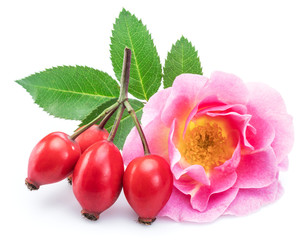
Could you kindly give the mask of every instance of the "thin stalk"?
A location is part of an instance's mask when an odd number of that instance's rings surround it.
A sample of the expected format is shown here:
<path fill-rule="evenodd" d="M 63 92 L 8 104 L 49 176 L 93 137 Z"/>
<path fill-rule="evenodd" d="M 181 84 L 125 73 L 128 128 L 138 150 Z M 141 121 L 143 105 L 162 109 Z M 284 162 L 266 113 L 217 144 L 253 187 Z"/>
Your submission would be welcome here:
<path fill-rule="evenodd" d="M 118 99 L 117 102 L 110 107 L 106 109 L 92 121 L 80 129 L 70 136 L 71 139 L 74 140 L 81 134 L 94 124 L 100 121 L 99 127 L 102 128 L 104 127 L 106 123 L 118 108 L 119 108 L 115 121 L 108 139 L 109 141 L 113 141 L 117 130 L 119 126 L 125 107 L 123 103 L 127 98 L 128 100 L 128 89 L 130 72 L 131 58 L 131 50 L 125 47 L 124 54 L 122 72 L 122 74 L 120 82 L 120 94 Z"/>
<path fill-rule="evenodd" d="M 143 131 L 139 121 L 133 108 L 130 104 L 128 100 L 126 100 L 125 99 L 124 104 L 129 114 L 132 118 L 137 129 L 142 142 L 144 151 L 144 155 L 149 155 L 150 153 L 149 147 Z"/>
<path fill-rule="evenodd" d="M 128 98 L 128 89 L 130 73 L 131 57 L 131 51 L 129 48 L 125 48 L 124 52 L 123 65 L 121 78 L 120 83 L 121 86 L 120 91 L 120 95 L 118 100 L 120 103 L 124 101 L 124 100 Z"/>
<path fill-rule="evenodd" d="M 118 108 L 118 107 L 108 113 L 102 120 L 99 124 L 98 127 L 101 129 L 103 129 L 108 121 Z"/>
<path fill-rule="evenodd" d="M 108 141 L 113 141 L 120 123 L 125 107 L 123 103 L 127 98 L 128 100 L 128 89 L 130 73 L 131 57 L 131 50 L 125 47 L 123 61 L 122 73 L 120 83 L 120 94 L 118 99 L 119 107 L 113 126 L 108 138 Z"/>
<path fill-rule="evenodd" d="M 114 139 L 120 123 L 123 113 L 125 109 L 124 105 L 121 103 L 120 105 L 116 116 L 115 119 L 112 129 L 107 140 L 111 142 L 113 142 Z"/>
<path fill-rule="evenodd" d="M 108 108 L 107 108 L 93 120 L 89 123 L 87 124 L 83 127 L 70 136 L 71 139 L 74 140 L 82 133 L 92 126 L 92 125 L 96 123 L 102 119 L 109 113 L 115 109 L 117 109 L 120 104 L 117 101 L 116 103 L 112 105 Z"/>

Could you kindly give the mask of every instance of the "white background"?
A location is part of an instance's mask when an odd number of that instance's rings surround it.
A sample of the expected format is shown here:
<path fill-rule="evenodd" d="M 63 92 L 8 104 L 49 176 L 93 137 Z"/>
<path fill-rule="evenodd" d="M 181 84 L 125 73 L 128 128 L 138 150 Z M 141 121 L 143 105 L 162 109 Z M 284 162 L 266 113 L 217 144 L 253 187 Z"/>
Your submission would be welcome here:
<path fill-rule="evenodd" d="M 45 1 L 26 1 L 0 1 L 0 70 L 1 98 L 0 167 L 1 189 L 0 206 L 1 216 L 0 233 L 7 239 L 113 239 L 118 236 L 124 239 L 191 239 L 195 238 L 210 239 L 279 239 L 306 239 L 307 192 L 307 159 L 306 155 L 307 137 L 306 91 L 307 73 L 307 8 L 302 1 L 174 1 L 65 1 L 61 0 Z M 264 82 L 280 91 L 285 100 L 290 114 L 294 116 L 295 134 L 295 144 L 291 153 L 289 171 L 281 173 L 281 180 L 286 192 L 279 201 L 263 208 L 254 214 L 244 217 L 223 217 L 211 224 L 177 223 L 165 218 L 159 219 L 149 228 L 136 223 L 136 216 L 130 208 L 122 193 L 117 203 L 102 214 L 98 222 L 90 222 L 80 216 L 81 209 L 66 181 L 43 187 L 38 191 L 29 192 L 23 183 L 27 173 L 27 161 L 32 148 L 41 138 L 50 132 L 60 130 L 71 134 L 79 122 L 57 119 L 50 116 L 34 104 L 29 94 L 13 81 L 53 66 L 64 65 L 85 65 L 103 70 L 114 76 L 110 59 L 109 48 L 112 26 L 123 6 L 146 24 L 151 33 L 163 64 L 172 44 L 183 35 L 192 41 L 199 53 L 205 75 L 209 76 L 212 71 L 219 70 L 234 73 L 246 81 L 257 81 Z"/>

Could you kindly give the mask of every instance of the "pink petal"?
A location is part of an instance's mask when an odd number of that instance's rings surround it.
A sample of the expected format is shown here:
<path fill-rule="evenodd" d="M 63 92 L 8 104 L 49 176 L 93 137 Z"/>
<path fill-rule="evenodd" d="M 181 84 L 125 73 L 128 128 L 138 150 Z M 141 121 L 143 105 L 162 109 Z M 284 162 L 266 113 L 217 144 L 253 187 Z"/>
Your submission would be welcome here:
<path fill-rule="evenodd" d="M 211 189 L 207 186 L 201 185 L 197 191 L 191 197 L 190 203 L 191 203 L 192 208 L 201 212 L 205 211 L 207 208 L 208 203 L 211 195 Z"/>
<path fill-rule="evenodd" d="M 211 222 L 215 220 L 224 213 L 227 208 L 237 195 L 238 189 L 230 189 L 222 193 L 212 195 L 208 203 L 206 210 L 203 212 L 196 210 L 191 207 L 189 196 L 182 193 L 175 188 L 174 187 L 171 197 L 166 205 L 159 214 L 159 216 L 166 216 L 178 222 L 184 221 L 199 222 Z"/>
<path fill-rule="evenodd" d="M 174 143 L 174 133 L 177 126 L 177 120 L 175 119 L 172 124 L 170 130 L 168 143 L 169 157 L 171 169 L 173 173 L 175 178 L 178 179 L 183 175 L 188 173 L 189 176 L 195 180 L 203 184 L 209 185 L 211 183 L 210 182 L 206 175 L 205 171 L 203 167 L 199 165 L 192 165 L 186 168 L 183 168 L 180 163 L 181 157 L 181 155 L 179 151 L 176 147 Z"/>
<path fill-rule="evenodd" d="M 203 185 L 199 186 L 199 188 L 194 189 L 193 193 L 191 196 L 191 204 L 192 208 L 202 212 L 206 210 L 207 209 L 207 205 L 212 196 L 215 196 L 216 193 L 222 193 L 226 191 L 232 187 L 235 183 L 237 178 L 237 174 L 234 172 L 230 173 L 226 173 L 215 170 L 210 177 L 210 186 Z"/>
<path fill-rule="evenodd" d="M 239 140 L 238 143 L 231 158 L 231 159 L 228 160 L 223 164 L 215 168 L 215 170 L 222 171 L 220 172 L 230 173 L 236 170 L 240 162 L 241 158 L 241 144 Z"/>
<path fill-rule="evenodd" d="M 233 172 L 223 172 L 216 169 L 214 169 L 213 173 L 212 171 L 212 176 L 210 176 L 211 186 L 211 194 L 223 192 L 233 187 L 236 182 L 237 178 L 237 175 L 235 171 Z"/>
<path fill-rule="evenodd" d="M 212 102 L 209 101 L 211 100 L 205 99 L 200 102 L 200 103 L 196 105 L 190 113 L 185 123 L 185 126 L 183 135 L 184 135 L 188 125 L 193 118 L 205 115 L 211 114 L 226 113 L 235 112 L 241 114 L 245 114 L 247 110 L 245 106 L 240 104 L 230 105 L 226 105 L 222 103 L 215 100 Z"/>
<path fill-rule="evenodd" d="M 288 157 L 285 157 L 278 165 L 278 169 L 282 171 L 286 171 L 288 169 L 289 161 Z"/>
<path fill-rule="evenodd" d="M 143 109 L 142 122 L 143 125 L 145 126 L 155 118 L 158 116 L 161 116 L 161 112 L 162 112 L 165 105 L 160 103 L 165 103 L 170 94 L 171 94 L 172 88 L 168 88 L 159 91 L 153 95 L 145 105 Z"/>
<path fill-rule="evenodd" d="M 268 121 L 264 120 L 256 115 L 253 115 L 249 123 L 256 130 L 254 133 L 251 128 L 247 128 L 246 137 L 249 143 L 253 146 L 255 150 L 260 150 L 266 148 L 271 145 L 275 137 L 275 131 L 272 125 Z"/>
<path fill-rule="evenodd" d="M 195 194 L 195 190 L 196 190 L 203 184 L 201 184 L 197 181 L 193 179 L 188 175 L 182 175 L 178 181 L 175 177 L 174 180 L 174 186 L 183 193 L 187 195 L 193 195 Z"/>
<path fill-rule="evenodd" d="M 251 118 L 251 115 L 247 114 L 242 115 L 235 112 L 224 113 L 220 113 L 216 112 L 217 113 L 210 113 L 210 112 L 206 114 L 211 117 L 225 117 L 225 120 L 233 126 L 233 130 L 236 129 L 237 129 L 240 136 L 241 143 L 246 147 L 249 148 L 253 150 L 254 148 L 248 141 L 246 137 L 246 132 L 249 125 L 249 122 Z"/>
<path fill-rule="evenodd" d="M 278 180 L 276 180 L 270 185 L 264 188 L 246 189 L 240 189 L 236 198 L 235 199 L 228 208 L 225 213 L 226 214 L 234 215 L 238 216 L 245 215 L 249 214 L 257 210 L 262 206 L 272 202 L 278 199 L 279 199 L 282 194 L 282 188 Z"/>
<path fill-rule="evenodd" d="M 293 145 L 294 139 L 294 132 L 292 120 L 291 116 L 287 114 L 286 107 L 282 98 L 280 94 L 275 90 L 264 84 L 258 83 L 248 83 L 247 86 L 249 90 L 250 94 L 250 99 L 247 105 L 249 113 L 254 116 L 258 116 L 263 119 L 269 122 L 275 130 L 275 138 L 272 144 L 278 162 L 280 162 L 287 156 L 291 149 Z"/>
<path fill-rule="evenodd" d="M 174 179 L 174 186 L 183 193 L 191 196 L 190 202 L 193 209 L 200 211 L 205 211 L 210 197 L 216 193 L 224 192 L 229 189 L 235 184 L 236 180 L 236 172 L 226 174 L 226 173 L 215 171 L 210 179 L 210 185 L 206 185 L 201 183 L 197 180 L 193 179 L 190 175 L 186 174 L 181 176 L 179 180 Z"/>
<path fill-rule="evenodd" d="M 271 145 L 276 155 L 278 163 L 279 163 L 288 155 L 291 150 L 293 146 L 294 140 L 294 130 L 292 117 L 290 115 L 284 114 L 285 115 L 280 115 L 273 120 L 272 118 L 271 120 L 271 124 L 276 127 L 275 128 L 275 138 Z"/>
<path fill-rule="evenodd" d="M 228 104 L 246 104 L 248 100 L 248 90 L 245 85 L 241 79 L 234 75 L 222 72 L 213 72 L 208 83 L 205 88 L 201 91 L 200 95 L 206 96 L 215 95 L 217 96 L 218 100 Z"/>
<path fill-rule="evenodd" d="M 203 167 L 199 165 L 193 165 L 183 168 L 180 164 L 181 154 L 175 146 L 173 139 L 173 134 L 177 125 L 175 119 L 170 129 L 169 148 L 169 152 L 171 167 L 171 169 L 175 177 L 174 184 L 178 190 L 182 191 L 183 193 L 191 195 L 191 204 L 193 208 L 203 212 L 206 209 L 209 199 L 212 194 L 220 192 L 225 191 L 230 188 L 235 184 L 236 180 L 236 174 L 233 167 L 233 171 L 224 171 L 221 169 L 217 169 L 213 170 L 210 174 L 210 180 L 208 177 Z M 237 154 L 234 154 L 234 158 L 238 158 Z M 238 161 L 237 159 L 232 161 L 234 162 Z M 238 145 L 238 149 L 240 149 L 240 145 Z M 239 151 L 234 151 L 237 153 Z"/>
<path fill-rule="evenodd" d="M 270 116 L 274 113 L 287 114 L 287 112 L 285 104 L 280 94 L 274 89 L 263 83 L 246 83 L 249 93 L 249 98 L 248 107 L 254 108 L 255 113 L 257 113 L 260 117 L 261 115 L 266 116 Z"/>
<path fill-rule="evenodd" d="M 171 93 L 165 103 L 163 103 L 165 106 L 162 112 L 162 117 L 161 115 L 162 120 L 166 125 L 170 127 L 172 123 L 175 118 L 180 122 L 185 120 L 191 111 L 198 102 L 198 98 L 197 98 L 199 91 L 203 88 L 207 81 L 207 78 L 199 75 L 191 74 L 182 74 L 176 78 L 173 84 Z"/>
<path fill-rule="evenodd" d="M 276 158 L 274 152 L 272 148 L 268 148 L 268 149 L 250 154 L 242 156 L 240 163 L 236 171 L 238 175 L 237 180 L 235 187 L 242 188 L 258 188 L 265 187 L 269 185 L 274 181 L 275 181 L 277 172 L 278 172 Z"/>
<path fill-rule="evenodd" d="M 242 115 L 247 113 L 247 109 L 244 105 L 240 104 L 227 104 L 229 105 L 222 104 L 215 106 L 209 106 L 205 107 L 206 103 L 205 102 L 201 102 L 199 105 L 199 109 L 198 114 L 202 115 L 208 113 L 216 113 L 220 112 L 225 113 L 235 112 Z"/>
<path fill-rule="evenodd" d="M 204 169 L 201 165 L 192 165 L 188 167 L 181 170 L 180 175 L 181 176 L 185 174 L 189 175 L 191 178 L 195 180 L 201 184 L 206 185 L 210 185 L 210 179 L 208 178 L 206 173 Z"/>
<path fill-rule="evenodd" d="M 176 179 L 179 179 L 182 174 L 181 173 L 182 169 L 180 165 L 181 154 L 180 154 L 179 150 L 175 147 L 174 140 L 174 135 L 176 124 L 177 126 L 176 120 L 174 120 L 171 126 L 169 134 L 168 143 L 169 158 L 171 169 Z"/>

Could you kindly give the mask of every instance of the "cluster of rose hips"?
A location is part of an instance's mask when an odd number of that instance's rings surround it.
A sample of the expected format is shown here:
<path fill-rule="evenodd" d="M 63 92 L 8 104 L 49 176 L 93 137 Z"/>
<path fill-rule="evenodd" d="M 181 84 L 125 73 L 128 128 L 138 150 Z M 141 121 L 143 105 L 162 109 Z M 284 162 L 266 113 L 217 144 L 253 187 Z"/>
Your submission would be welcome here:
<path fill-rule="evenodd" d="M 60 181 L 68 177 L 71 181 L 74 195 L 82 207 L 82 215 L 91 220 L 97 220 L 102 212 L 114 204 L 120 194 L 122 186 L 127 200 L 139 217 L 139 222 L 146 224 L 151 224 L 168 200 L 172 192 L 173 180 L 169 165 L 165 159 L 159 156 L 150 154 L 146 140 L 134 111 L 127 99 L 127 91 L 129 78 L 131 51 L 125 48 L 123 72 L 121 84 L 121 92 L 118 102 L 106 110 L 90 123 L 77 130 L 74 134 L 70 136 L 62 132 L 55 132 L 51 133 L 42 139 L 34 148 L 30 156 L 28 168 L 28 176 L 26 179 L 26 185 L 31 190 L 39 189 L 41 185 L 53 183 Z M 144 156 L 139 157 L 131 161 L 125 171 L 121 153 L 113 142 L 122 115 L 125 107 L 133 119 L 141 137 L 144 148 Z M 103 128 L 105 124 L 116 111 L 117 113 L 115 122 L 110 134 Z M 99 125 L 94 124 L 101 120 Z"/>

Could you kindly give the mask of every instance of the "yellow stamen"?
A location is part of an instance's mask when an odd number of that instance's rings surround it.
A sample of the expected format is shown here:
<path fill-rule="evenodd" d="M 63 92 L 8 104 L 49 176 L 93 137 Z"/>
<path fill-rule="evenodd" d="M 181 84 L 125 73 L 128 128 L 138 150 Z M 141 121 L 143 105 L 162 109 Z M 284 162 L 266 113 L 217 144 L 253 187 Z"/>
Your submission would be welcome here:
<path fill-rule="evenodd" d="M 190 122 L 188 126 L 184 138 L 180 142 L 179 149 L 183 158 L 183 161 L 189 164 L 193 165 L 197 164 L 203 166 L 206 172 L 209 173 L 213 168 L 221 165 L 231 157 L 234 150 L 233 144 L 230 138 L 227 130 L 229 128 L 222 119 L 215 119 L 208 117 L 203 117 L 196 120 Z"/>

